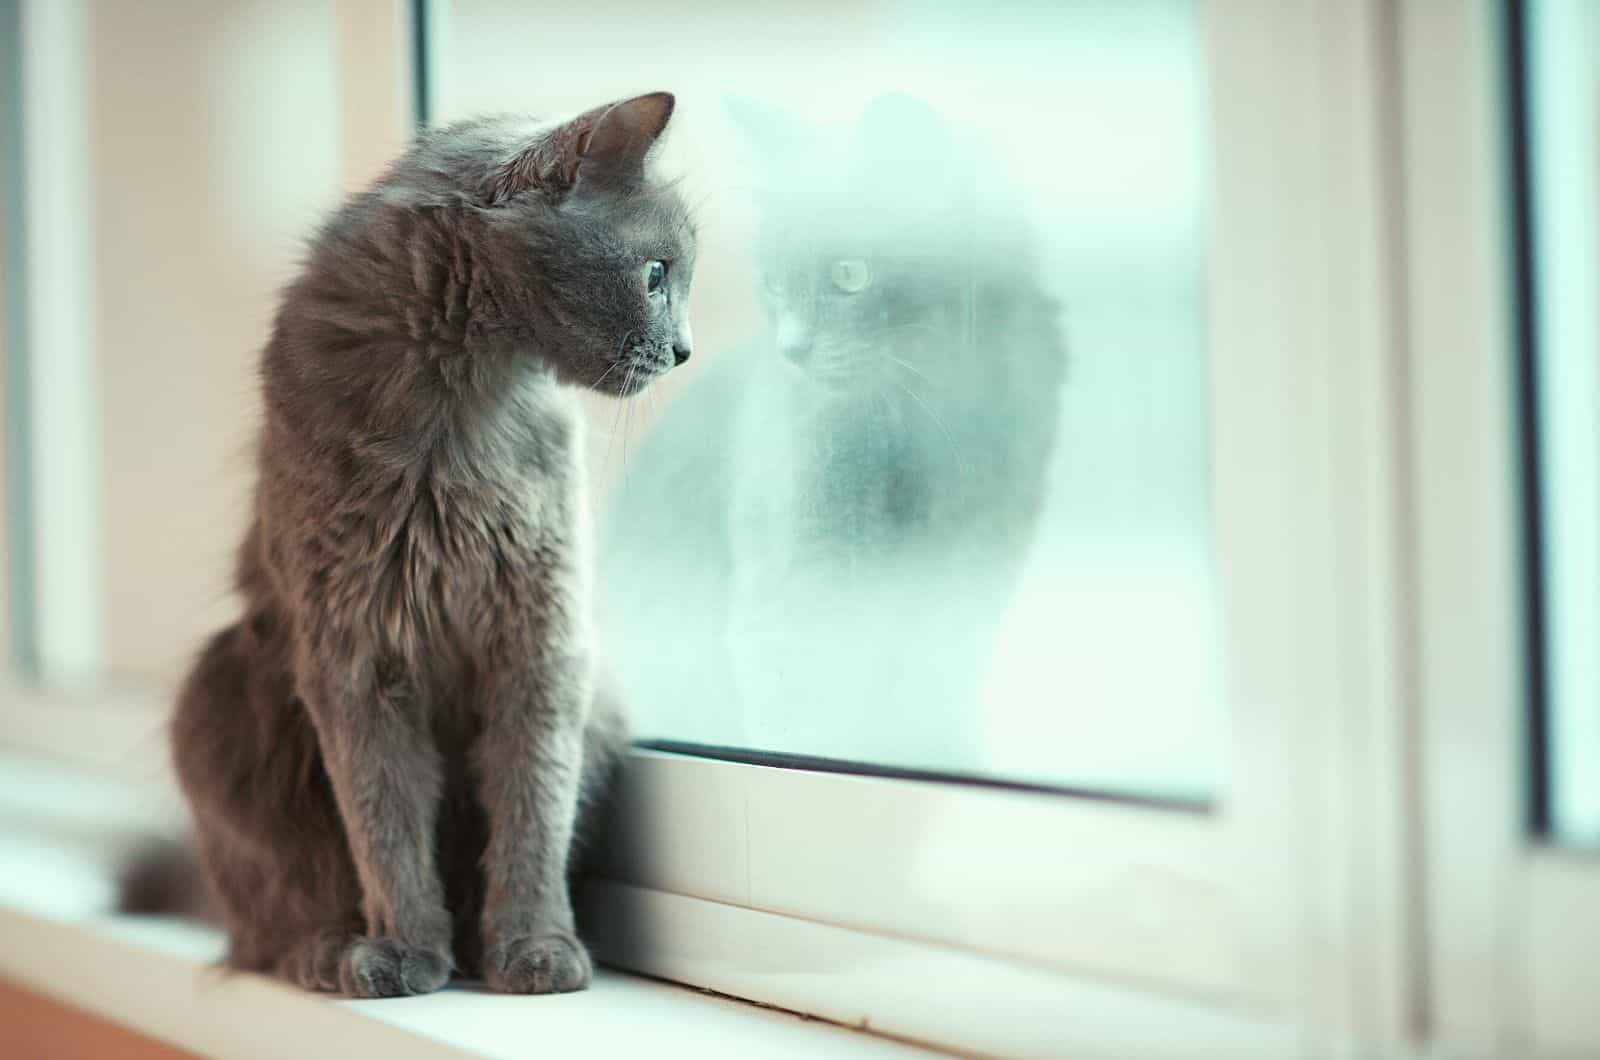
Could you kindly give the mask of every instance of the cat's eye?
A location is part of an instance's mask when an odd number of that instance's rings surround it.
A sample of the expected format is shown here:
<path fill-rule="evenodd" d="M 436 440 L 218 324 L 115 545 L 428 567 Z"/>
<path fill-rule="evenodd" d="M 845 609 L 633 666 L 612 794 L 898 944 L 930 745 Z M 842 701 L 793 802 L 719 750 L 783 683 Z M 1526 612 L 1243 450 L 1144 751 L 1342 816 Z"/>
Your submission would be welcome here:
<path fill-rule="evenodd" d="M 830 278 L 835 288 L 846 294 L 855 294 L 865 289 L 871 283 L 871 274 L 866 262 L 859 259 L 845 259 L 834 262 L 830 270 Z"/>
<path fill-rule="evenodd" d="M 667 265 L 663 262 L 656 259 L 647 263 L 645 267 L 645 283 L 647 294 L 654 295 L 663 290 L 667 274 Z"/>

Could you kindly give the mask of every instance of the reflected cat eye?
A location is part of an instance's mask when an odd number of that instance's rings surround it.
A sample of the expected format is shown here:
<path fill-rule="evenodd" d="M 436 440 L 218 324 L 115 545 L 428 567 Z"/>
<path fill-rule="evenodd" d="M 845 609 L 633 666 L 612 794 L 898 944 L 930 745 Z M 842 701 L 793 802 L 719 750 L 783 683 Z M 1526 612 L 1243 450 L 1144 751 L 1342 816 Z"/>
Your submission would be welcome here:
<path fill-rule="evenodd" d="M 662 290 L 667 273 L 667 268 L 664 262 L 658 260 L 654 260 L 647 263 L 645 267 L 645 282 L 647 294 L 655 294 Z"/>
<path fill-rule="evenodd" d="M 831 267 L 830 276 L 833 285 L 840 291 L 847 294 L 859 293 L 870 284 L 871 276 L 867 263 L 859 259 L 846 259 L 835 262 Z"/>

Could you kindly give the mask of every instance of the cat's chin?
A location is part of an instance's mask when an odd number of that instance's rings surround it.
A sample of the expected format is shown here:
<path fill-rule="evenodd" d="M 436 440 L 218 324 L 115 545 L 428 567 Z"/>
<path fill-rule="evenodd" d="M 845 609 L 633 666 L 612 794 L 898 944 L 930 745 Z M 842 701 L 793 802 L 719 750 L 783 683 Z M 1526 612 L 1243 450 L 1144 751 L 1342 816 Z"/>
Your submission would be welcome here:
<path fill-rule="evenodd" d="M 613 365 L 590 388 L 613 397 L 625 398 L 637 395 L 670 370 L 671 366 L 646 362 L 629 365 L 621 363 Z"/>
<path fill-rule="evenodd" d="M 862 372 L 822 372 L 799 368 L 798 374 L 817 396 L 831 400 L 845 400 L 875 393 L 878 380 Z"/>

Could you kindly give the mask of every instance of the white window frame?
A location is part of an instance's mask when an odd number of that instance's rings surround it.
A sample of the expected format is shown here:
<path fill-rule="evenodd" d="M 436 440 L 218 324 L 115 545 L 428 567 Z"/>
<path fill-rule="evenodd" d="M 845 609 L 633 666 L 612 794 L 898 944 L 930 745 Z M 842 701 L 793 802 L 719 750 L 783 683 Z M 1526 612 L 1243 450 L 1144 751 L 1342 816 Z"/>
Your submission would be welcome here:
<path fill-rule="evenodd" d="M 1600 1010 L 1594 1003 L 1594 954 L 1600 951 L 1600 859 L 1538 842 L 1528 829 L 1526 600 L 1523 589 L 1522 492 L 1514 366 L 1513 277 L 1502 5 L 1486 0 L 1401 7 L 1402 44 L 1409 75 L 1404 85 L 1410 266 L 1414 465 L 1422 808 L 1426 830 L 1426 933 L 1435 1037 L 1454 1048 L 1504 1056 L 1571 1056 L 1600 1054 Z"/>
<path fill-rule="evenodd" d="M 23 216 L 19 219 L 23 269 L 15 312 L 22 314 L 31 350 L 50 350 L 50 357 L 29 357 L 26 391 L 17 396 L 26 403 L 31 444 L 15 458 L 28 460 L 26 479 L 31 493 L 25 535 L 33 546 L 32 612 L 26 626 L 38 668 L 63 685 L 91 682 L 103 656 L 104 527 L 101 500 L 94 333 L 92 158 L 85 76 L 89 21 L 82 0 L 20 0 L 20 64 Z"/>

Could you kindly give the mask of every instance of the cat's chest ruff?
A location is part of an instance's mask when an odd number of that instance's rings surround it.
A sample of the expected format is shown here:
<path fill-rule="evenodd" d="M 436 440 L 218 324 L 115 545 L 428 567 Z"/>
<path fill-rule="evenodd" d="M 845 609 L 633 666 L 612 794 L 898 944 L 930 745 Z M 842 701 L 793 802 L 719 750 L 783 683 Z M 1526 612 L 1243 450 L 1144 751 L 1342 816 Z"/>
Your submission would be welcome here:
<path fill-rule="evenodd" d="M 396 618 L 409 629 L 396 630 L 404 639 L 439 638 L 480 644 L 509 633 L 532 615 L 571 608 L 579 595 L 585 560 L 580 421 L 544 419 L 534 424 L 509 425 L 440 452 L 423 470 L 406 504 L 406 512 L 396 545 L 406 558 L 396 571 L 402 584 L 390 590 L 410 603 Z"/>
<path fill-rule="evenodd" d="M 931 479 L 939 473 L 926 453 L 909 443 L 899 424 L 884 423 L 877 406 L 818 407 L 799 396 L 781 393 L 764 401 L 751 401 L 743 412 L 740 450 L 743 460 L 736 478 L 734 505 L 736 517 L 755 525 L 759 541 L 778 536 L 819 539 L 842 549 L 869 543 L 862 538 L 911 532 L 929 518 Z"/>

